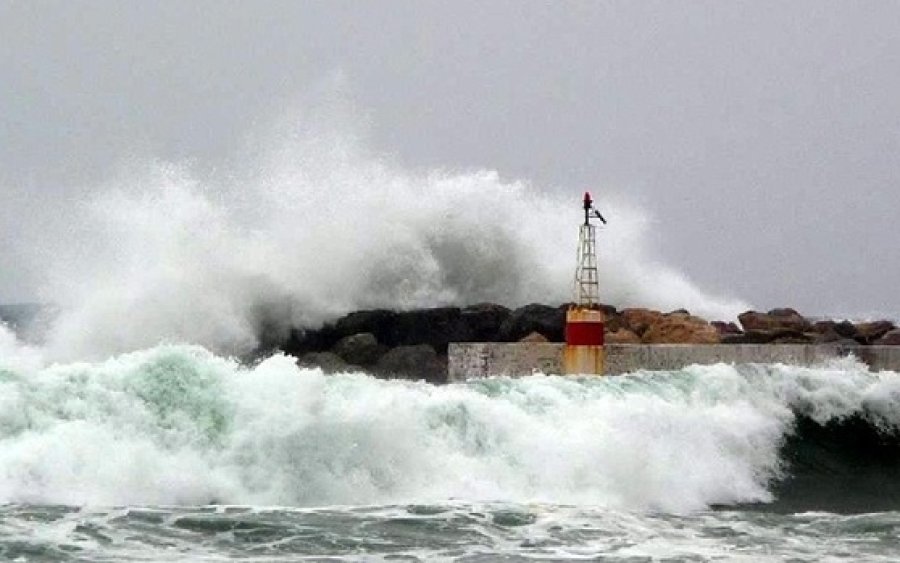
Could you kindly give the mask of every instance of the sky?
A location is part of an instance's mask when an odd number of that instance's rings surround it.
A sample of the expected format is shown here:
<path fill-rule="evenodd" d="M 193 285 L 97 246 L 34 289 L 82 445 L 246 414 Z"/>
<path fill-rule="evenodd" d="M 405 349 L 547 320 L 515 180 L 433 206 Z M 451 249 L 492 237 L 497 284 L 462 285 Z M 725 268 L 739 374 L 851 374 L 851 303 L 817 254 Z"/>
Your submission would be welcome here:
<path fill-rule="evenodd" d="M 0 0 L 0 238 L 0 303 L 35 299 L 39 273 L 30 264 L 55 260 L 34 241 L 69 220 L 74 205 L 106 182 L 130 158 L 153 158 L 210 171 L 224 170 L 239 160 L 260 128 L 294 109 L 326 104 L 337 95 L 344 115 L 372 151 L 409 170 L 493 170 L 503 179 L 525 182 L 543 192 L 572 195 L 576 207 L 582 191 L 591 189 L 602 209 L 605 194 L 634 203 L 651 216 L 654 254 L 708 291 L 736 296 L 761 309 L 790 305 L 806 313 L 839 315 L 896 314 L 900 311 L 900 257 L 897 222 L 900 205 L 900 2 L 865 2 L 262 2 L 59 2 Z"/>

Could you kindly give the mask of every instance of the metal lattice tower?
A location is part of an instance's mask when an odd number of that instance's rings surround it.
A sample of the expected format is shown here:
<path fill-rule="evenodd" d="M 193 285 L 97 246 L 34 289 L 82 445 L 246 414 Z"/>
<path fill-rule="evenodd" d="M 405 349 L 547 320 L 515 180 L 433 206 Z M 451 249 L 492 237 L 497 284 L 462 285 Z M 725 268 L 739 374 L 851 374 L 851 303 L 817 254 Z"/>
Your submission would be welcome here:
<path fill-rule="evenodd" d="M 596 228 L 590 224 L 585 224 L 580 226 L 575 283 L 576 302 L 580 306 L 589 308 L 599 303 L 599 283 L 596 250 Z"/>
<path fill-rule="evenodd" d="M 584 223 L 580 226 L 577 259 L 577 266 L 575 276 L 575 300 L 578 306 L 584 308 L 591 308 L 599 303 L 599 281 L 596 250 L 596 227 L 589 221 L 595 217 L 605 224 L 607 222 L 600 213 L 593 208 L 593 202 L 590 195 L 587 191 L 584 195 L 583 206 L 585 216 Z"/>

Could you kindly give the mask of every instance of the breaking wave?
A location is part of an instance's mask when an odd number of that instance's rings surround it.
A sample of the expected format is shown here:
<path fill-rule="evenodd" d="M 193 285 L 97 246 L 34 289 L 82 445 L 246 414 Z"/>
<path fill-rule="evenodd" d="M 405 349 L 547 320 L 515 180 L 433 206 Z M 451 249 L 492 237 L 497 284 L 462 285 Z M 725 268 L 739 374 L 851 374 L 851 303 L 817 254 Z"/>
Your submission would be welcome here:
<path fill-rule="evenodd" d="M 530 302 L 559 303 L 569 301 L 582 189 L 551 193 L 520 181 L 504 181 L 494 171 L 410 171 L 366 150 L 353 134 L 340 133 L 340 127 L 309 128 L 306 122 L 259 141 L 230 171 L 207 172 L 183 163 L 133 162 L 105 184 L 91 189 L 86 199 L 67 208 L 64 220 L 29 251 L 43 282 L 40 299 L 58 305 L 60 313 L 44 337 L 47 356 L 63 360 L 98 359 L 167 342 L 199 344 L 223 354 L 242 354 L 255 348 L 262 334 L 283 332 L 291 325 L 312 326 L 353 310 L 376 307 L 407 308 L 490 301 L 516 307 Z M 602 186 L 589 186 L 611 224 L 600 236 L 603 295 L 610 303 L 670 310 L 683 307 L 710 318 L 730 318 L 748 306 L 740 301 L 702 292 L 683 274 L 658 262 L 648 246 L 650 218 Z"/>
<path fill-rule="evenodd" d="M 862 489 L 897 478 L 897 439 L 900 420 L 900 382 L 894 373 L 873 374 L 850 359 L 816 369 L 781 366 L 696 366 L 678 372 L 642 373 L 616 378 L 572 379 L 545 376 L 484 380 L 445 386 L 375 379 L 364 374 L 323 375 L 320 371 L 298 368 L 290 357 L 274 356 L 250 368 L 195 346 L 161 346 L 92 363 L 53 364 L 0 362 L 0 502 L 89 505 L 218 503 L 293 506 L 384 504 L 448 500 L 538 502 L 686 512 L 716 505 L 783 502 L 787 508 L 816 508 L 824 501 L 819 493 L 845 461 Z M 861 500 L 847 488 L 839 490 L 846 508 Z M 855 439 L 857 450 L 845 450 Z"/>

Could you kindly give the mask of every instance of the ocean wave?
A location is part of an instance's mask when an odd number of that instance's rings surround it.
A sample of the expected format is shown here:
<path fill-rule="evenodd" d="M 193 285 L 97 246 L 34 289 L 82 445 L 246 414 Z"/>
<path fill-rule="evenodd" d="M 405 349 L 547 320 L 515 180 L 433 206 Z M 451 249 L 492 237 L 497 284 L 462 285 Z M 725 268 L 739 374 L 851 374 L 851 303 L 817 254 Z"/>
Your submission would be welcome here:
<path fill-rule="evenodd" d="M 314 127 L 303 121 L 280 129 L 254 145 L 256 154 L 215 175 L 178 162 L 138 161 L 123 165 L 122 170 L 66 211 L 66 222 L 27 249 L 42 282 L 38 298 L 58 305 L 58 314 L 43 336 L 48 356 L 61 360 L 98 359 L 167 342 L 196 342 L 223 354 L 253 351 L 262 336 L 284 334 L 292 326 L 315 326 L 354 310 L 383 307 L 399 309 L 495 302 L 514 307 L 534 302 L 562 303 L 571 300 L 581 189 L 564 196 L 519 180 L 503 180 L 495 170 L 408 170 L 367 149 L 354 133 L 335 127 Z M 707 318 L 730 319 L 749 306 L 738 299 L 714 295 L 697 287 L 684 273 L 666 265 L 652 250 L 652 217 L 603 186 L 595 186 L 595 200 L 612 223 L 598 237 L 604 299 L 612 303 L 671 310 L 684 307 Z"/>
<path fill-rule="evenodd" d="M 450 499 L 576 504 L 640 510 L 689 511 L 716 505 L 777 502 L 789 498 L 794 507 L 808 501 L 802 487 L 826 476 L 835 460 L 868 464 L 870 482 L 894 470 L 895 463 L 879 466 L 881 453 L 895 452 L 900 418 L 900 382 L 894 373 L 872 373 L 850 359 L 813 369 L 785 366 L 694 366 L 678 372 L 640 373 L 619 377 L 575 379 L 547 376 L 490 379 L 443 386 L 412 382 L 379 380 L 360 372 L 327 376 L 320 371 L 297 368 L 292 358 L 278 355 L 249 367 L 196 346 L 161 346 L 92 363 L 4 366 L 0 377 L 0 502 L 114 505 L 217 503 L 298 506 L 446 501 Z M 842 445 L 858 442 L 872 455 L 868 458 L 836 449 L 828 434 L 836 427 Z M 886 440 L 860 441 L 858 427 Z M 803 450 L 822 446 L 826 454 L 812 458 Z"/>

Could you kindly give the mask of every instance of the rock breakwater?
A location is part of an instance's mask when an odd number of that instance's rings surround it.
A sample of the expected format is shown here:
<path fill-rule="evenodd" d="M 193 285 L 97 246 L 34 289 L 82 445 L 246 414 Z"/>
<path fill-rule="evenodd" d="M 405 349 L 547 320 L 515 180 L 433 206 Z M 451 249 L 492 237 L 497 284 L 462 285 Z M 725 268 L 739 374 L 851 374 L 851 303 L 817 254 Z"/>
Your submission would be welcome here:
<path fill-rule="evenodd" d="M 447 349 L 450 342 L 513 342 L 543 340 L 561 343 L 564 339 L 565 312 L 570 304 L 556 306 L 534 303 L 513 310 L 490 302 L 466 307 L 444 307 L 405 311 L 379 309 L 353 312 L 319 328 L 295 328 L 284 342 L 273 343 L 274 347 L 297 357 L 300 364 L 319 367 L 328 372 L 361 369 L 381 377 L 423 379 L 435 383 L 444 383 L 447 377 Z M 606 320 L 606 341 L 617 344 L 836 344 L 846 347 L 877 345 L 900 345 L 900 329 L 891 321 L 852 322 L 848 320 L 813 320 L 790 308 L 778 308 L 766 312 L 748 311 L 738 316 L 738 323 L 726 321 L 708 321 L 681 309 L 667 313 L 644 308 L 624 308 L 602 305 Z"/>

